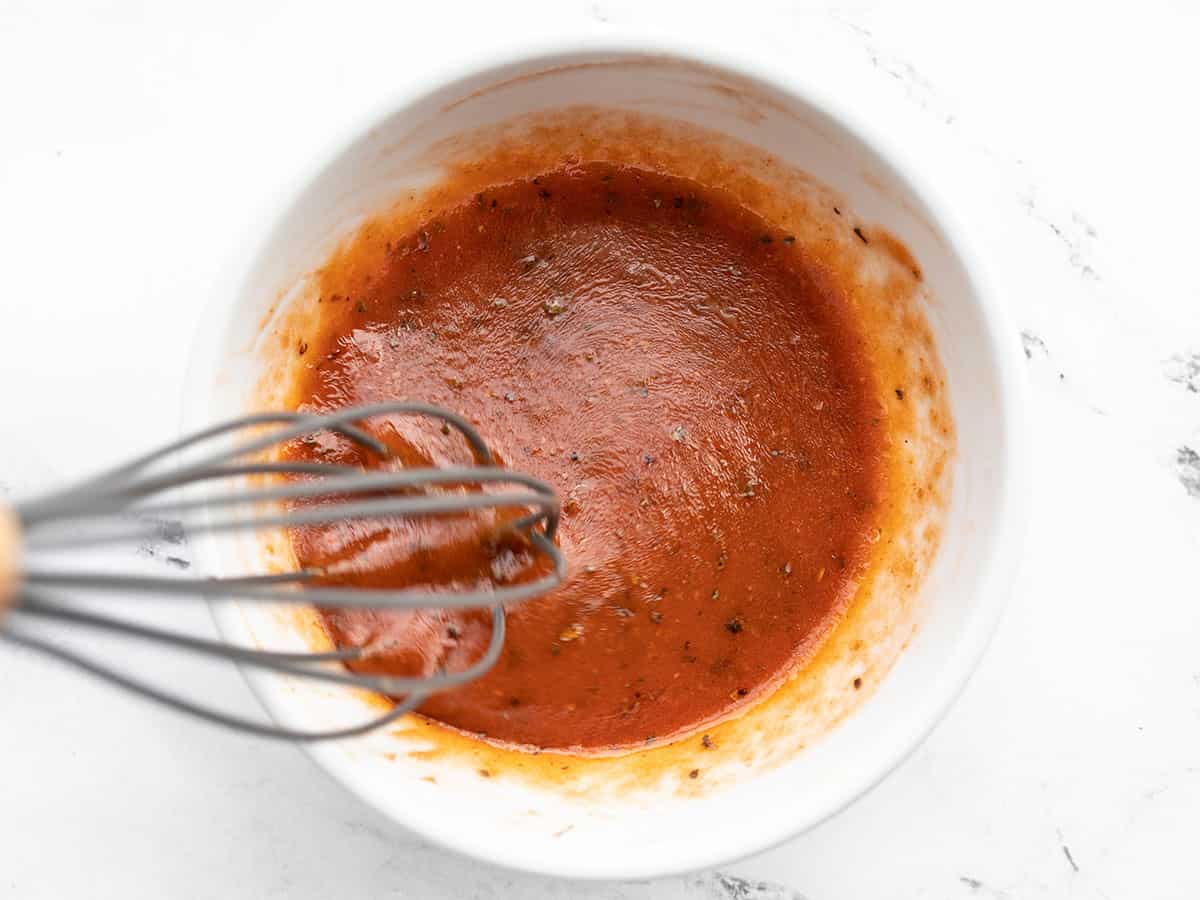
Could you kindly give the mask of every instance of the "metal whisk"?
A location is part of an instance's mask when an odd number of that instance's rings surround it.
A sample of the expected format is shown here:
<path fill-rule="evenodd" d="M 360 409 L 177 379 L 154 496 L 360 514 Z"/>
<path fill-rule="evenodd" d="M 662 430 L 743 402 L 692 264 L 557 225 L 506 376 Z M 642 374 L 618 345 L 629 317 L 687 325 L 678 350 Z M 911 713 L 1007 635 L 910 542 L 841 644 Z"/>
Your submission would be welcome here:
<path fill-rule="evenodd" d="M 0 510 L 0 638 L 50 656 L 175 709 L 249 733 L 298 741 L 317 741 L 357 736 L 401 717 L 434 692 L 454 688 L 483 675 L 497 660 L 505 639 L 505 606 L 545 593 L 566 579 L 566 561 L 554 542 L 560 508 L 554 490 L 542 480 L 498 467 L 482 437 L 460 416 L 427 403 L 395 402 L 357 407 L 322 416 L 283 412 L 244 416 L 184 438 L 71 487 Z M 163 520 L 181 523 L 186 535 L 286 528 L 343 521 L 450 515 L 489 508 L 528 511 L 505 526 L 526 536 L 529 546 L 552 561 L 553 571 L 527 583 L 455 594 L 305 584 L 322 574 L 313 570 L 214 578 L 168 578 L 63 569 L 62 560 L 80 547 L 144 540 L 161 532 Z M 402 609 L 488 607 L 492 618 L 491 642 L 482 656 L 464 671 L 417 678 L 353 674 L 343 664 L 363 657 L 361 648 L 322 653 L 296 653 L 247 648 L 173 632 L 79 607 L 68 599 L 88 591 L 221 598 L 308 605 Z M 23 626 L 26 620 L 44 620 L 108 632 L 289 675 L 370 690 L 400 699 L 389 713 L 353 727 L 321 732 L 293 730 L 235 716 L 197 703 L 69 649 Z M 292 440 L 323 431 L 334 432 L 386 459 L 389 449 L 368 431 L 370 419 L 383 416 L 429 416 L 460 432 L 471 449 L 476 465 L 379 471 L 344 465 L 277 460 L 270 452 Z M 222 438 L 235 444 L 181 463 L 179 457 Z M 196 496 L 196 484 L 219 485 L 222 480 L 236 480 L 236 485 Z M 265 485 L 247 486 L 245 478 L 266 476 Z"/>

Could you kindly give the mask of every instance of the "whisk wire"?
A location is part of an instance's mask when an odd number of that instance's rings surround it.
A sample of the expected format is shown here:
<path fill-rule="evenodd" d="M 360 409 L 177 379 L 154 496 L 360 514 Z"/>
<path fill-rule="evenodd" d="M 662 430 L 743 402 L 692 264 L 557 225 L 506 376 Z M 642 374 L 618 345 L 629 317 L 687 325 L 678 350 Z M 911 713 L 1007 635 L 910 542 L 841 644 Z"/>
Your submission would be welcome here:
<path fill-rule="evenodd" d="M 418 707 L 427 697 L 423 694 L 411 694 L 385 714 L 357 725 L 344 728 L 319 731 L 289 728 L 227 713 L 195 702 L 125 674 L 116 669 L 39 638 L 3 629 L 0 638 L 51 657 L 131 692 L 165 706 L 209 722 L 261 737 L 311 743 L 361 736 L 387 725 Z"/>
<path fill-rule="evenodd" d="M 429 694 L 466 684 L 485 673 L 498 660 L 506 635 L 506 620 L 503 607 L 491 607 L 492 631 L 487 648 L 471 666 L 458 672 L 439 672 L 430 676 L 410 677 L 356 673 L 340 668 L 317 668 L 321 664 L 354 662 L 368 659 L 373 652 L 371 648 L 354 648 L 323 653 L 274 651 L 240 647 L 223 642 L 186 635 L 123 619 L 65 607 L 36 597 L 27 598 L 19 613 L 36 618 L 61 621 L 134 638 L 152 641 L 181 650 L 217 656 L 247 665 L 320 681 L 367 689 L 389 695 L 406 694 L 417 691 Z"/>
<path fill-rule="evenodd" d="M 17 505 L 16 512 L 23 522 L 29 522 L 30 518 L 59 507 L 72 508 L 71 501 L 99 496 L 127 484 L 130 477 L 154 463 L 201 443 L 235 431 L 266 425 L 282 423 L 314 422 L 314 430 L 321 430 L 319 417 L 287 412 L 267 412 L 243 416 L 202 430 L 154 449 L 132 460 L 71 485 Z M 388 454 L 386 446 L 365 431 L 345 423 L 333 423 L 328 428 L 382 455 Z M 233 458 L 242 455 L 243 450 L 235 449 L 222 456 Z"/>

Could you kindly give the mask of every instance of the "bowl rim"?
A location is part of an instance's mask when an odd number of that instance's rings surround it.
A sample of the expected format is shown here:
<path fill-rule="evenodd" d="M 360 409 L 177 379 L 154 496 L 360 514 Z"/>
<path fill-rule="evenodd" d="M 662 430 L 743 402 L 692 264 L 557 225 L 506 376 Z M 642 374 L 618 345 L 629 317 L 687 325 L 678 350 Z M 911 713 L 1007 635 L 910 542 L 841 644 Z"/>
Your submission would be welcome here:
<path fill-rule="evenodd" d="M 212 383 L 212 367 L 230 297 L 236 296 L 239 283 L 314 178 L 373 127 L 438 92 L 488 76 L 501 81 L 508 70 L 543 69 L 618 58 L 673 61 L 712 69 L 782 93 L 848 135 L 924 204 L 923 213 L 943 237 L 949 253 L 958 260 L 980 313 L 998 387 L 996 413 L 1002 424 L 1003 446 L 997 448 L 997 462 L 1004 479 L 992 520 L 990 544 L 981 555 L 977 609 L 958 634 L 937 687 L 923 700 L 871 778 L 843 784 L 836 797 L 815 813 L 768 827 L 723 829 L 719 843 L 698 842 L 665 859 L 661 851 L 647 857 L 524 853 L 514 842 L 473 843 L 452 830 L 431 830 L 418 814 L 403 816 L 374 798 L 347 757 L 330 744 L 301 745 L 318 767 L 357 797 L 389 819 L 447 849 L 506 868 L 552 876 L 593 880 L 668 876 L 724 864 L 776 846 L 826 821 L 874 788 L 916 750 L 957 700 L 977 667 L 999 623 L 1013 585 L 1023 545 L 1031 481 L 1025 376 L 1018 337 L 963 224 L 914 158 L 802 67 L 784 67 L 778 58 L 665 34 L 611 32 L 600 35 L 530 39 L 465 61 L 448 62 L 411 79 L 368 108 L 345 131 L 318 143 L 299 175 L 273 199 L 272 212 L 249 224 L 255 229 L 205 308 L 216 314 L 203 317 L 192 348 L 184 385 L 183 424 L 189 430 L 209 424 L 203 411 Z M 243 676 L 269 717 L 276 718 L 265 674 L 242 669 Z M 232 626 L 227 606 L 211 600 L 209 606 L 219 633 L 227 636 Z"/>

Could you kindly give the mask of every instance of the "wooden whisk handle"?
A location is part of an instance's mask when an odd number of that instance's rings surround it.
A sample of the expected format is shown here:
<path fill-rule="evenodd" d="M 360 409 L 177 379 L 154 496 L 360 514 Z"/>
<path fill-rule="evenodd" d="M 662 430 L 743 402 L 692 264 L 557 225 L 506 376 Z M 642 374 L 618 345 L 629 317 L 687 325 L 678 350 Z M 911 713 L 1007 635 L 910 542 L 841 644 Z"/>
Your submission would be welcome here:
<path fill-rule="evenodd" d="M 0 619 L 13 603 L 18 583 L 18 578 L 21 535 L 20 523 L 14 511 L 0 504 Z"/>

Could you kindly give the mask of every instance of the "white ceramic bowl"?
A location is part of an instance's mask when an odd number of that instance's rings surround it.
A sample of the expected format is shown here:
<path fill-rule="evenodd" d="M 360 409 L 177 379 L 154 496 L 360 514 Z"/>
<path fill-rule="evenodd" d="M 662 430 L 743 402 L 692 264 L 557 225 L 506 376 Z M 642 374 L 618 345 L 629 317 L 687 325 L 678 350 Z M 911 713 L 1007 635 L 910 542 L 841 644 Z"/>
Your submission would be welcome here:
<path fill-rule="evenodd" d="M 185 408 L 189 427 L 225 418 L 254 403 L 255 367 L 265 324 L 314 266 L 367 214 L 378 212 L 407 184 L 430 175 L 410 170 L 420 149 L 486 122 L 581 103 L 657 114 L 729 133 L 815 175 L 842 194 L 864 220 L 880 223 L 904 241 L 920 262 L 932 301 L 925 310 L 945 369 L 958 436 L 952 500 L 937 561 L 921 590 L 920 621 L 904 652 L 868 699 L 822 738 L 783 762 L 761 769 L 749 767 L 709 791 L 680 793 L 677 784 L 611 797 L 598 784 L 570 795 L 516 778 L 481 779 L 458 759 L 396 759 L 391 736 L 310 748 L 313 758 L 344 786 L 398 822 L 452 849 L 506 866 L 570 877 L 647 877 L 713 865 L 769 847 L 818 823 L 859 796 L 901 761 L 934 726 L 964 685 L 989 640 L 1008 593 L 1019 547 L 1027 486 L 1020 412 L 1022 379 L 1015 335 L 946 210 L 926 183 L 898 162 L 891 143 L 803 75 L 739 59 L 622 41 L 597 46 L 593 40 L 586 47 L 554 49 L 483 65 L 441 85 L 420 84 L 368 121 L 264 225 L 261 242 L 236 263 L 196 345 Z M 249 682 L 274 720 L 309 727 L 345 720 L 348 703 L 361 710 L 363 701 L 253 673 Z M 284 619 L 274 625 L 234 603 L 218 603 L 213 610 L 221 632 L 236 643 L 297 643 Z M 254 552 L 201 541 L 196 548 L 202 565 L 216 573 L 242 566 Z M 765 100 L 751 115 L 736 97 L 748 91 Z"/>

